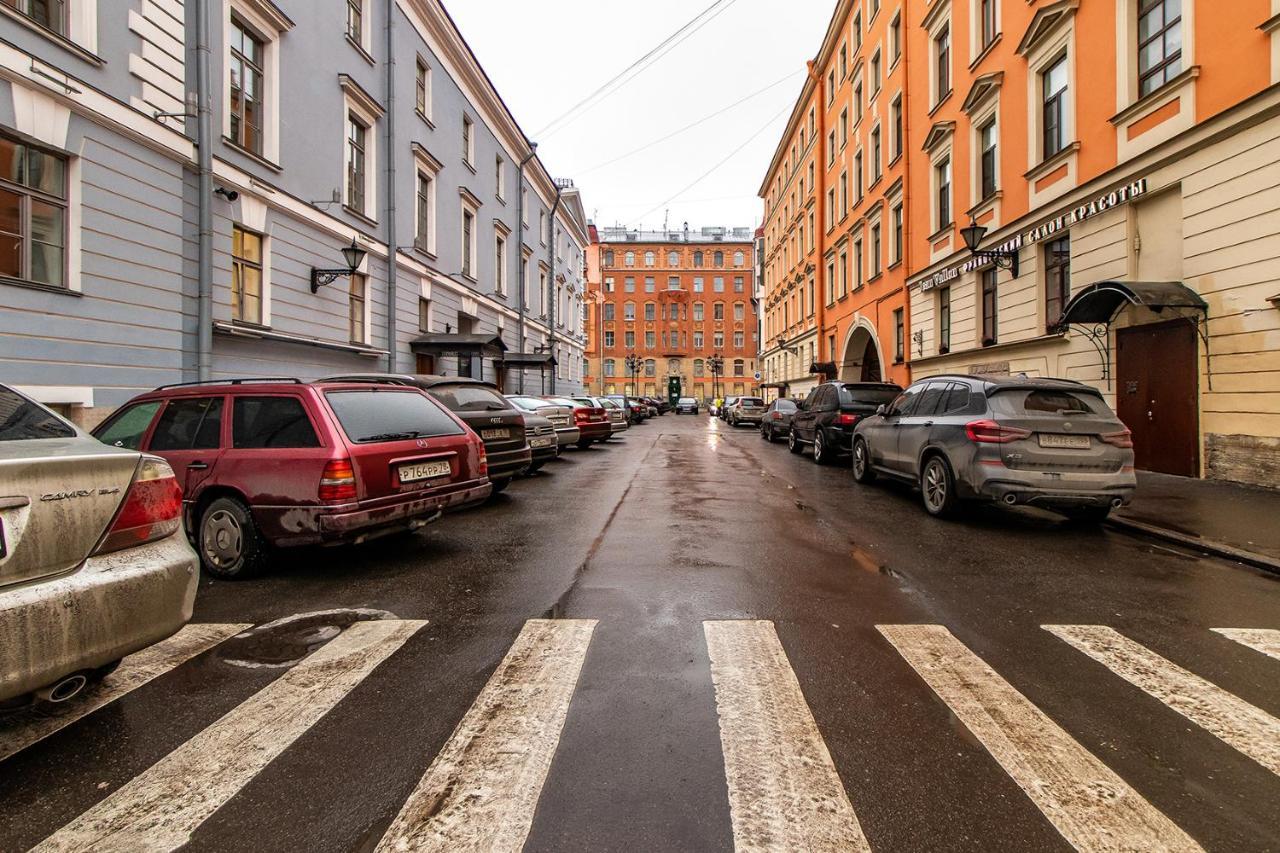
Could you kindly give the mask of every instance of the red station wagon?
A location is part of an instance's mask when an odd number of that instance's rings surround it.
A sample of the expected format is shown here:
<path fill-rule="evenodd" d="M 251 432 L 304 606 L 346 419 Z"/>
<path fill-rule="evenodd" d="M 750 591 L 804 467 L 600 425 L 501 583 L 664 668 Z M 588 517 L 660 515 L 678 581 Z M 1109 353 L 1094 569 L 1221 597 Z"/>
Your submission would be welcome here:
<path fill-rule="evenodd" d="M 452 413 L 417 388 L 336 382 L 303 383 L 297 380 L 249 379 L 165 387 L 133 399 L 93 432 L 105 444 L 150 452 L 169 461 L 182 485 L 186 527 L 207 572 L 222 578 L 246 578 L 265 568 L 268 547 L 362 542 L 385 534 L 416 529 L 435 520 L 445 510 L 481 502 L 491 493 L 484 447 L 477 435 Z"/>

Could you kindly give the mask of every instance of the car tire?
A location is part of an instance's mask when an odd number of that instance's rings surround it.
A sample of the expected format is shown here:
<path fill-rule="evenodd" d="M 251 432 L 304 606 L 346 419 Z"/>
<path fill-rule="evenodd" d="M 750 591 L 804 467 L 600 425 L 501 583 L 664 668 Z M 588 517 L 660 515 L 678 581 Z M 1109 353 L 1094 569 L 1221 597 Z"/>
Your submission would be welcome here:
<path fill-rule="evenodd" d="M 577 443 L 577 447 L 581 450 L 587 450 L 591 446 L 593 442 L 588 439 L 586 440 L 581 440 Z"/>
<path fill-rule="evenodd" d="M 494 480 L 491 481 L 491 496 L 497 495 L 506 489 L 511 484 L 512 480 L 511 478 L 502 478 L 504 479 Z"/>
<path fill-rule="evenodd" d="M 762 440 L 769 441 L 771 440 L 769 435 L 768 428 L 767 424 L 761 424 L 759 431 L 760 436 Z"/>
<path fill-rule="evenodd" d="M 788 449 L 793 454 L 799 455 L 803 453 L 803 445 L 798 441 L 794 429 L 788 434 Z"/>
<path fill-rule="evenodd" d="M 954 515 L 958 508 L 959 500 L 956 494 L 955 479 L 950 466 L 945 458 L 939 454 L 933 454 L 926 459 L 921 469 L 919 486 L 925 510 L 931 515 L 942 518 Z"/>
<path fill-rule="evenodd" d="M 1082 524 L 1101 524 L 1108 518 L 1111 512 L 1111 506 L 1092 507 L 1081 507 L 1063 510 L 1063 514 L 1071 521 Z"/>
<path fill-rule="evenodd" d="M 816 429 L 814 437 L 813 452 L 812 458 L 816 465 L 827 465 L 831 462 L 832 453 L 827 446 L 821 429 Z"/>
<path fill-rule="evenodd" d="M 226 580 L 242 580 L 256 576 L 266 568 L 268 549 L 257 530 L 249 510 L 238 498 L 220 497 L 206 505 L 200 515 L 197 551 L 200 557 L 202 568 L 214 577 Z"/>
<path fill-rule="evenodd" d="M 876 473 L 870 462 L 869 449 L 865 440 L 860 437 L 854 440 L 852 464 L 854 480 L 860 484 L 871 484 L 876 478 Z"/>

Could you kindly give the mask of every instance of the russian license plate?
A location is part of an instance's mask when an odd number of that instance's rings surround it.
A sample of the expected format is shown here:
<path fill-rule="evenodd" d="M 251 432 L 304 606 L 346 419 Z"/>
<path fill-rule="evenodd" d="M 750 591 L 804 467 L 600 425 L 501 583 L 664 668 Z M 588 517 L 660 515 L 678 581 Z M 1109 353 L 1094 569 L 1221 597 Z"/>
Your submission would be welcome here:
<path fill-rule="evenodd" d="M 1071 435 L 1039 434 L 1039 446 L 1047 448 L 1088 449 L 1091 445 L 1091 441 L 1088 435 Z"/>
<path fill-rule="evenodd" d="M 451 475 L 451 464 L 447 461 L 433 461 L 400 465 L 398 471 L 400 482 L 405 483 L 418 481 Z"/>
<path fill-rule="evenodd" d="M 539 448 L 553 445 L 555 442 L 555 438 L 536 438 L 529 441 L 530 446 L 534 448 Z"/>
<path fill-rule="evenodd" d="M 486 429 L 481 431 L 481 438 L 484 440 L 504 439 L 509 437 L 509 433 L 507 429 Z"/>

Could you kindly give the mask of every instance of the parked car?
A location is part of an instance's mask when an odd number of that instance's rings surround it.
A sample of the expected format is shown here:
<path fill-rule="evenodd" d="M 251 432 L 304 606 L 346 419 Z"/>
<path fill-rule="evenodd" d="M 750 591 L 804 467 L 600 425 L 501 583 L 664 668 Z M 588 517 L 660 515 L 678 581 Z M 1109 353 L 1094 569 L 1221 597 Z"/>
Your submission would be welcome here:
<path fill-rule="evenodd" d="M 926 511 L 939 517 L 953 513 L 962 501 L 972 499 L 1041 506 L 1080 520 L 1099 522 L 1112 510 L 1128 503 L 1136 487 L 1132 435 L 1106 403 L 1097 389 L 1070 380 L 956 375 L 932 377 L 913 384 L 873 416 L 863 419 L 854 430 L 854 479 L 865 484 L 881 474 L 918 484 Z"/>
<path fill-rule="evenodd" d="M 758 426 L 762 421 L 765 410 L 764 401 L 759 397 L 737 397 L 729 410 L 727 418 L 728 423 L 735 428 L 741 424 L 754 424 Z"/>
<path fill-rule="evenodd" d="M 532 454 L 527 439 L 522 413 L 505 398 L 495 384 L 472 378 L 417 374 L 348 374 L 330 377 L 325 381 L 368 382 L 383 383 L 413 387 L 423 390 L 455 414 L 484 441 L 488 464 L 488 473 L 493 495 L 502 492 L 515 477 L 525 472 L 532 463 Z"/>
<path fill-rule="evenodd" d="M 813 460 L 819 464 L 827 464 L 851 453 L 853 431 L 859 420 L 875 414 L 880 405 L 891 402 L 903 389 L 894 383 L 841 382 L 825 382 L 813 389 L 793 414 L 788 439 L 788 446 L 792 453 L 801 454 L 805 445 L 813 446 Z"/>
<path fill-rule="evenodd" d="M 607 395 L 612 399 L 624 406 L 628 413 L 632 424 L 635 425 L 642 423 L 649 418 L 649 410 L 647 405 L 642 405 L 636 398 L 623 395 Z"/>
<path fill-rule="evenodd" d="M 728 396 L 723 399 L 716 412 L 716 416 L 722 420 L 727 421 L 729 412 L 735 401 L 739 398 L 736 396 Z"/>
<path fill-rule="evenodd" d="M 584 396 L 573 398 L 580 402 L 604 409 L 611 427 L 610 437 L 616 436 L 628 430 L 630 427 L 625 410 L 611 399 L 600 397 Z"/>
<path fill-rule="evenodd" d="M 181 531 L 183 494 L 172 467 L 164 460 L 129 448 L 105 446 L 36 402 L 0 384 L 0 710 L 26 705 L 34 697 L 53 704 L 70 700 L 87 685 L 111 673 L 123 657 L 171 636 L 190 620 L 198 579 L 198 558 Z"/>
<path fill-rule="evenodd" d="M 559 405 L 570 406 L 573 410 L 574 421 L 580 432 L 580 437 L 576 447 L 584 450 L 594 443 L 602 443 L 608 440 L 612 433 L 608 417 L 604 409 L 566 397 L 546 397 L 546 399 Z"/>
<path fill-rule="evenodd" d="M 668 413 L 674 408 L 668 397 L 660 397 L 655 398 L 658 410 L 660 415 Z"/>
<path fill-rule="evenodd" d="M 637 405 L 644 409 L 646 417 L 653 418 L 659 416 L 658 408 L 651 398 L 638 397 L 634 399 Z"/>
<path fill-rule="evenodd" d="M 677 415 L 686 413 L 696 415 L 699 413 L 699 404 L 696 398 L 690 397 L 682 397 L 678 399 L 675 411 Z"/>
<path fill-rule="evenodd" d="M 762 438 L 771 443 L 777 441 L 779 437 L 789 436 L 792 418 L 797 409 L 797 403 L 793 400 L 786 398 L 779 398 L 769 404 L 761 421 L 760 430 Z"/>
<path fill-rule="evenodd" d="M 581 437 L 580 432 L 574 421 L 572 406 L 558 405 L 540 397 L 521 395 L 507 395 L 507 399 L 523 413 L 533 413 L 544 417 L 551 422 L 555 430 L 558 450 L 569 446 L 576 446 Z"/>
<path fill-rule="evenodd" d="M 532 474 L 539 470 L 548 462 L 558 457 L 560 452 L 560 446 L 557 440 L 556 427 L 548 418 L 531 411 L 522 411 L 526 434 L 530 448 L 532 461 L 525 474 Z"/>
<path fill-rule="evenodd" d="M 221 578 L 244 579 L 265 569 L 270 548 L 320 544 L 359 543 L 390 533 L 421 528 L 448 510 L 479 503 L 491 495 L 484 445 L 463 421 L 423 391 L 413 387 L 365 382 L 240 379 L 163 387 L 134 398 L 93 432 L 102 443 L 162 456 L 176 472 L 182 489 L 185 523 L 206 571 Z"/>

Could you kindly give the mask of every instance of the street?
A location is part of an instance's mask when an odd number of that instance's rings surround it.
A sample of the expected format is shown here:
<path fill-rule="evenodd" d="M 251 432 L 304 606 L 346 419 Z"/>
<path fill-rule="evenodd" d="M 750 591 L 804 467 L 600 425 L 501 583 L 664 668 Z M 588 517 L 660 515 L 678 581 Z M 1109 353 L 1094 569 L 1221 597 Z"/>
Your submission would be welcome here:
<path fill-rule="evenodd" d="M 139 674 L 136 659 L 60 712 L 23 711 L 0 724 L 0 850 L 172 848 L 224 850 L 520 849 L 570 850 L 866 849 L 878 850 L 1273 849 L 1280 847 L 1280 688 L 1275 629 L 1280 627 L 1280 577 L 1032 510 L 979 507 L 950 523 L 929 518 L 908 488 L 855 484 L 846 464 L 827 468 L 704 415 L 658 417 L 606 445 L 568 454 L 483 506 L 416 533 L 354 547 L 280 554 L 263 578 L 243 582 L 201 581 L 193 624 L 147 661 L 154 671 Z M 1218 629 L 1273 629 L 1229 636 Z"/>

